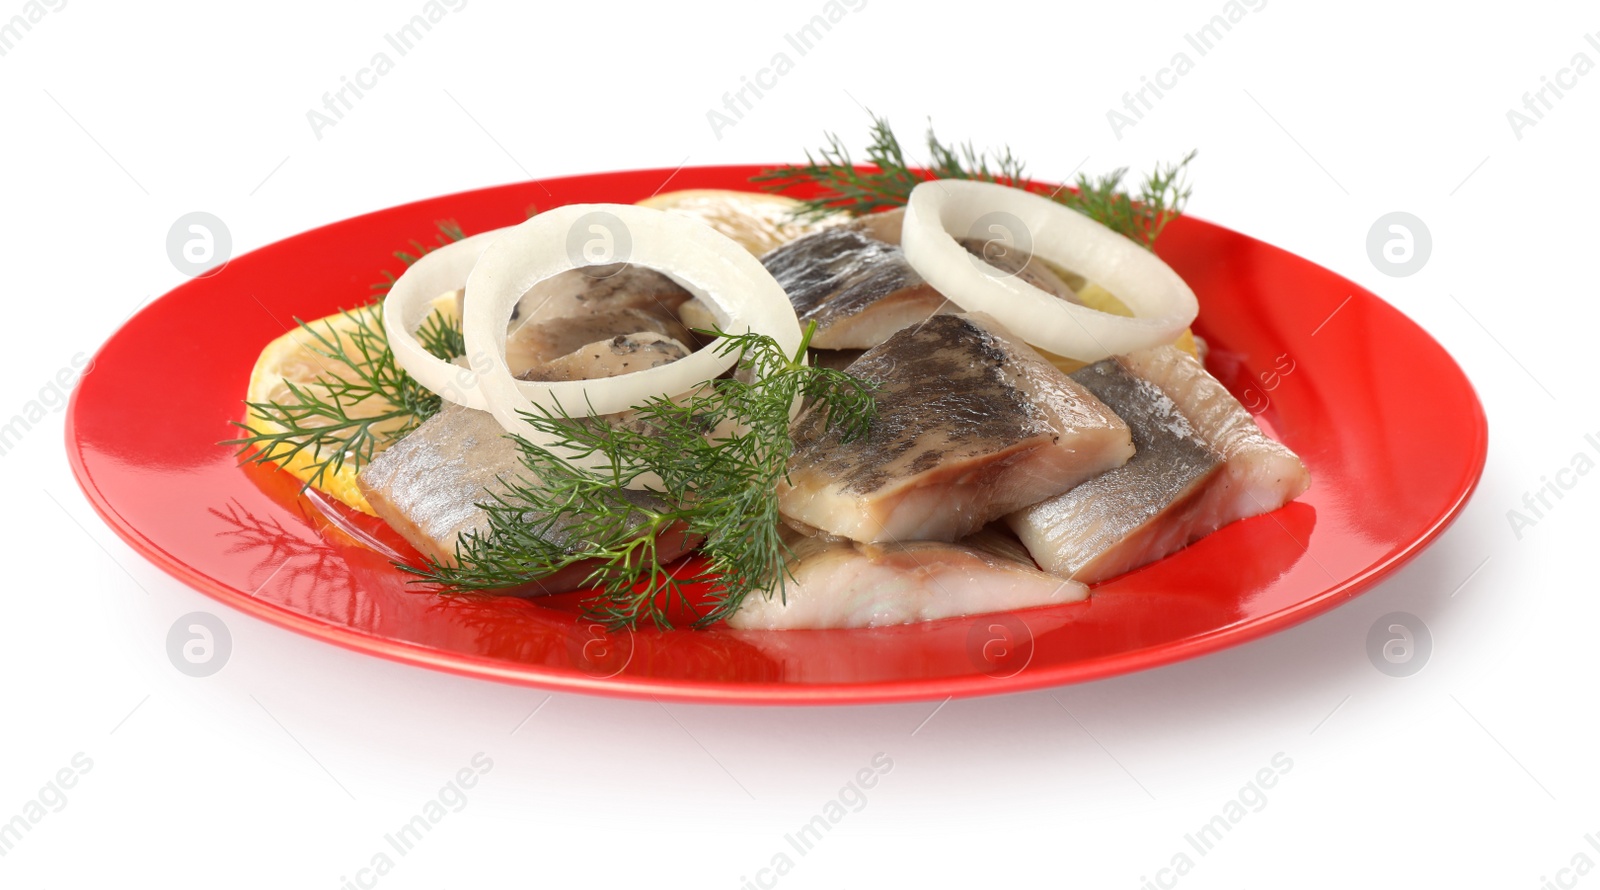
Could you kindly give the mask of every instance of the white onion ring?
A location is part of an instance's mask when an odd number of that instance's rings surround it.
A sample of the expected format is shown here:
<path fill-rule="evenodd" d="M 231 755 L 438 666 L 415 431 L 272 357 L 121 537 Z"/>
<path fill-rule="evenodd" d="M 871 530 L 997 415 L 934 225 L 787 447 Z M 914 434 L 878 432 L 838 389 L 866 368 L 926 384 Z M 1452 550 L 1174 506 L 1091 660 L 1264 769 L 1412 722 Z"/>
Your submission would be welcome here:
<path fill-rule="evenodd" d="M 552 451 L 557 443 L 537 433 L 518 412 L 563 410 L 574 416 L 595 416 L 626 411 L 654 396 L 682 394 L 726 371 L 737 359 L 737 352 L 720 353 L 715 343 L 674 362 L 609 378 L 558 382 L 518 381 L 511 373 L 506 359 L 507 321 L 519 298 L 536 284 L 571 269 L 627 261 L 662 272 L 709 305 L 722 330 L 737 334 L 750 332 L 770 335 L 787 355 L 797 352 L 802 336 L 797 317 L 783 289 L 752 254 L 732 240 L 693 219 L 635 205 L 591 204 L 569 205 L 546 211 L 504 232 L 484 251 L 468 277 L 463 322 L 465 344 L 480 396 L 504 428 Z M 623 227 L 611 237 L 626 236 L 629 249 L 594 257 L 574 248 L 575 238 L 585 238 L 589 231 L 576 227 L 585 217 L 607 215 Z M 570 456 L 572 462 L 595 470 L 606 466 L 604 455 Z"/>
<path fill-rule="evenodd" d="M 902 245 L 908 263 L 940 293 L 966 310 L 986 312 L 1028 343 L 1056 354 L 1086 363 L 1171 341 L 1196 318 L 1197 300 L 1185 282 L 1153 253 L 1086 216 L 1045 197 L 999 184 L 967 180 L 934 180 L 918 184 L 911 192 L 902 228 Z M 1106 287 L 1133 311 L 1134 318 L 1114 315 L 1063 300 L 983 262 L 958 244 L 950 232 L 967 232 L 989 214 L 1010 218 L 1032 242 L 1031 252 Z"/>
<path fill-rule="evenodd" d="M 392 286 L 383 303 L 383 323 L 389 344 L 399 365 L 424 387 L 450 401 L 481 410 L 487 410 L 487 403 L 478 391 L 473 373 L 469 369 L 442 360 L 427 351 L 413 333 L 428 317 L 431 302 L 441 295 L 464 287 L 471 271 L 484 251 L 495 239 L 509 231 L 508 227 L 483 233 L 443 246 L 424 255 L 409 267 Z"/>

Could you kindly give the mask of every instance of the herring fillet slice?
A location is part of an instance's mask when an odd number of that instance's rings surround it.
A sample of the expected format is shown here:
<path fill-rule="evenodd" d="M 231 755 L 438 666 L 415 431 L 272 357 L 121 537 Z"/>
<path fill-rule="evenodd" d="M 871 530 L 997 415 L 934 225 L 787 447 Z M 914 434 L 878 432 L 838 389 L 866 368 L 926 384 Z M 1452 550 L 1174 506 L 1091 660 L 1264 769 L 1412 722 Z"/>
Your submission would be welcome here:
<path fill-rule="evenodd" d="M 649 333 L 688 345 L 695 341 L 676 315 L 664 316 L 660 313 L 640 309 L 627 308 L 558 318 L 545 321 L 532 320 L 507 337 L 506 360 L 513 374 L 520 374 L 616 337 Z"/>
<path fill-rule="evenodd" d="M 1155 385 L 1129 372 L 1114 359 L 1105 359 L 1071 374 L 1127 422 L 1137 451 L 1130 461 L 1065 492 L 1011 514 L 1006 520 L 1041 567 L 1054 574 L 1087 583 L 1113 577 L 1171 553 L 1191 542 L 1196 508 L 1206 485 L 1222 467 L 1223 458 L 1202 439 L 1173 401 Z"/>
<path fill-rule="evenodd" d="M 516 376 L 525 380 L 556 381 L 608 378 L 651 368 L 686 357 L 691 349 L 677 339 L 648 331 L 641 332 L 618 336 L 588 344 L 566 355 L 531 367 Z"/>
<path fill-rule="evenodd" d="M 810 410 L 795 423 L 788 479 L 778 485 L 780 511 L 789 519 L 826 532 L 864 542 L 953 541 L 1014 510 L 1055 495 L 1128 460 L 1135 451 L 1128 427 L 1113 411 L 985 315 L 941 315 L 898 332 L 850 365 L 847 372 L 872 386 L 878 410 L 866 435 L 847 443 L 826 426 L 825 412 Z"/>
<path fill-rule="evenodd" d="M 627 263 L 570 269 L 531 287 L 515 304 L 507 327 L 506 358 L 513 374 L 520 374 L 610 338 L 651 332 L 688 344 L 694 342 L 676 312 L 691 296 L 681 285 L 656 270 Z M 464 315 L 464 288 L 452 292 L 458 319 Z"/>
<path fill-rule="evenodd" d="M 517 448 L 490 413 L 447 403 L 440 412 L 369 462 L 357 475 L 357 484 L 378 515 L 424 555 L 442 564 L 454 563 L 456 544 L 466 533 L 485 533 L 489 527 L 487 513 L 477 505 L 489 500 L 492 492 L 504 492 L 499 478 L 525 477 L 526 471 Z M 556 593 L 582 588 L 594 564 L 585 561 L 540 579 L 530 579 L 529 592 Z M 670 533 L 662 535 L 660 559 L 665 563 L 683 554 L 697 542 Z M 563 533 L 573 522 L 559 519 L 550 529 L 551 541 L 566 548 L 582 544 Z M 663 506 L 647 492 L 624 491 L 623 496 L 642 506 Z"/>
<path fill-rule="evenodd" d="M 1244 406 L 1193 356 L 1175 346 L 1157 346 L 1102 361 L 1072 375 L 1112 405 L 1133 428 L 1137 444 L 1141 425 L 1086 375 L 1114 375 L 1106 368 L 1115 367 L 1169 400 L 1182 423 L 1216 458 L 1217 468 L 1143 527 L 1114 544 L 1082 535 L 1091 519 L 1106 521 L 1135 491 L 1099 491 L 1099 501 L 1091 501 L 1094 489 L 1073 490 L 1007 518 L 1042 567 L 1090 583 L 1141 567 L 1238 520 L 1276 510 L 1300 495 L 1310 484 L 1310 475 L 1294 451 L 1264 434 Z M 1103 482 L 1114 482 L 1114 474 L 1107 474 Z"/>
<path fill-rule="evenodd" d="M 536 284 L 520 297 L 510 316 L 507 329 L 514 332 L 531 322 L 536 323 L 630 309 L 646 311 L 663 318 L 673 318 L 680 306 L 690 298 L 690 294 L 673 280 L 654 269 L 627 263 L 613 264 L 570 269 Z M 454 297 L 457 318 L 463 315 L 464 289 L 457 289 L 449 294 Z"/>
<path fill-rule="evenodd" d="M 535 285 L 521 297 L 513 310 L 512 321 L 522 323 L 548 321 L 554 319 L 628 308 L 640 309 L 671 317 L 682 303 L 690 298 L 690 293 L 662 272 L 627 262 L 568 270 Z"/>
<path fill-rule="evenodd" d="M 1160 346 L 1132 353 L 1117 359 L 1126 369 L 1160 388 L 1178 407 L 1203 440 L 1226 460 L 1222 470 L 1208 485 L 1196 514 L 1196 538 L 1237 520 L 1276 510 L 1306 491 L 1312 480 L 1302 461 L 1291 449 L 1265 435 L 1246 408 L 1194 357 L 1172 346 Z"/>
<path fill-rule="evenodd" d="M 956 543 L 916 542 L 883 546 L 861 544 L 837 538 L 810 537 L 785 529 L 785 541 L 792 550 L 783 592 L 751 592 L 726 623 L 733 628 L 776 630 L 877 627 L 1083 600 L 1089 592 L 1084 585 L 1041 572 L 1014 537 L 989 527 Z"/>
<path fill-rule="evenodd" d="M 818 325 L 810 345 L 820 349 L 865 349 L 876 345 L 898 330 L 953 307 L 909 266 L 900 247 L 848 228 L 833 228 L 806 235 L 762 255 L 761 262 L 785 290 L 803 326 L 814 321 Z"/>

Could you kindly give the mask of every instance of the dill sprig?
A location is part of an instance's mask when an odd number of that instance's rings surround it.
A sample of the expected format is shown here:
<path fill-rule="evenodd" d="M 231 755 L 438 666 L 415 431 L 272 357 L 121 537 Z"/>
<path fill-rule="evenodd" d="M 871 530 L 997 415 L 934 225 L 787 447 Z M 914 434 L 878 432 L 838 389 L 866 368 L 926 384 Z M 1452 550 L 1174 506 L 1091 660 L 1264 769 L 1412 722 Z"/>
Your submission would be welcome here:
<path fill-rule="evenodd" d="M 347 463 L 360 468 L 379 451 L 400 439 L 441 409 L 441 398 L 414 380 L 398 364 L 389 345 L 377 306 L 371 305 L 339 312 L 342 323 L 295 321 L 310 338 L 306 348 L 325 361 L 325 372 L 306 384 L 285 379 L 287 398 L 263 402 L 247 401 L 247 422 L 230 421 L 246 434 L 219 444 L 236 446 L 242 462 L 286 464 L 304 452 L 311 455 L 310 474 L 302 488 L 320 484 L 328 472 L 337 472 Z M 465 353 L 458 323 L 434 314 L 417 331 L 418 340 L 433 355 L 448 360 Z"/>
<path fill-rule="evenodd" d="M 487 532 L 466 535 L 457 544 L 454 564 L 433 563 L 410 571 L 453 592 L 511 587 L 592 559 L 587 585 L 597 590 L 585 603 L 591 615 L 613 627 L 636 627 L 642 620 L 667 629 L 675 606 L 694 616 L 693 626 L 703 626 L 731 615 L 752 591 L 783 596 L 788 549 L 780 537 L 777 490 L 794 447 L 789 436 L 791 407 L 798 398 L 826 414 L 829 425 L 850 439 L 865 433 L 875 410 L 871 394 L 862 382 L 839 371 L 807 366 L 805 358 L 812 330 L 808 328 L 798 351 L 791 357 L 768 335 L 696 332 L 721 338 L 719 352 L 738 351 L 738 372 L 677 398 L 650 397 L 625 419 L 599 420 L 573 417 L 564 410 L 542 410 L 523 415 L 534 431 L 555 440 L 550 449 L 513 435 L 530 480 L 501 479 L 504 490 L 482 505 L 488 516 Z M 675 578 L 661 558 L 660 538 L 679 535 L 705 539 L 700 551 L 705 560 L 700 570 Z M 574 465 L 571 458 L 600 455 L 607 469 L 599 472 Z M 646 498 L 623 489 L 641 478 L 648 481 Z M 709 582 L 702 602 L 696 603 L 688 588 Z"/>
<path fill-rule="evenodd" d="M 1123 166 L 1096 178 L 1079 173 L 1074 190 L 1062 190 L 1054 198 L 1147 247 L 1151 247 L 1167 224 L 1182 213 L 1192 190 L 1185 177 L 1186 168 L 1198 153 L 1192 150 L 1175 163 L 1158 165 L 1155 170 L 1145 175 L 1136 199 L 1121 188 L 1128 169 Z"/>
<path fill-rule="evenodd" d="M 338 321 L 307 322 L 295 317 L 307 349 L 317 357 L 324 371 L 308 382 L 285 380 L 286 398 L 262 402 L 246 400 L 246 422 L 230 421 L 245 434 L 218 444 L 236 446 L 241 462 L 287 464 L 304 454 L 310 471 L 301 489 L 321 484 L 329 472 L 338 473 L 347 463 L 359 469 L 378 452 L 406 435 L 441 409 L 441 398 L 415 381 L 397 362 L 382 324 L 381 303 L 373 302 L 340 312 Z M 436 313 L 427 318 L 417 332 L 418 341 L 434 356 L 448 361 L 466 353 L 459 322 Z M 455 221 L 437 221 L 436 245 L 427 245 L 413 239 L 409 244 L 417 253 L 401 250 L 393 254 L 408 267 L 433 249 L 465 237 Z M 387 290 L 397 278 L 385 270 L 386 283 L 374 284 L 373 289 Z"/>
<path fill-rule="evenodd" d="M 407 269 L 426 254 L 456 241 L 463 240 L 466 236 L 459 224 L 453 219 L 435 221 L 437 231 L 432 242 L 425 243 L 412 238 L 408 243 L 409 250 L 403 248 L 395 251 L 391 254 L 401 261 Z M 384 280 L 370 285 L 371 289 L 385 295 L 399 278 L 386 269 L 383 273 Z"/>
<path fill-rule="evenodd" d="M 781 192 L 799 186 L 816 186 L 817 195 L 802 200 L 797 215 L 816 220 L 842 211 L 860 215 L 906 204 L 913 187 L 930 179 L 966 179 L 993 182 L 1042 194 L 1083 213 L 1143 245 L 1150 248 L 1168 222 L 1182 213 L 1191 191 L 1183 175 L 1197 152 L 1191 151 L 1176 163 L 1160 165 L 1143 180 L 1135 197 L 1123 188 L 1126 166 L 1097 177 L 1079 173 L 1072 189 L 1060 188 L 1051 191 L 1026 181 L 1024 164 L 1007 147 L 996 151 L 976 150 L 971 142 L 950 145 L 939 141 L 930 123 L 925 135 L 929 161 L 923 168 L 913 167 L 886 118 L 869 113 L 872 119 L 864 169 L 857 167 L 846 144 L 836 134 L 826 134 L 827 144 L 814 155 L 808 150 L 805 164 L 782 166 L 766 170 L 751 179 L 770 191 Z"/>

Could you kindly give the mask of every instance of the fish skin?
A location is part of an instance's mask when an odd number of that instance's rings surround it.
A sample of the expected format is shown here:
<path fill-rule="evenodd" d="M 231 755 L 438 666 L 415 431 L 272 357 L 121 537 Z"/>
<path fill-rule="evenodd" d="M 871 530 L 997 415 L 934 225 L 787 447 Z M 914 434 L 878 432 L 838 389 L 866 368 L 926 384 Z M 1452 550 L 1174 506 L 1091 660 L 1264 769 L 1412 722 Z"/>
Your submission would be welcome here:
<path fill-rule="evenodd" d="M 1144 463 L 1139 455 L 1119 470 L 1010 516 L 1007 521 L 1045 569 L 1092 584 L 1160 559 L 1235 521 L 1271 512 L 1298 497 L 1310 484 L 1310 473 L 1290 448 L 1267 437 L 1242 404 L 1192 356 L 1174 346 L 1157 346 L 1102 361 L 1073 374 L 1128 420 L 1142 454 L 1141 431 L 1150 427 L 1125 412 L 1122 403 L 1085 378 L 1092 375 L 1133 379 L 1171 405 L 1163 422 L 1214 455 L 1215 467 L 1179 491 L 1175 487 L 1162 511 L 1141 525 L 1120 530 L 1121 538 L 1087 535 L 1094 522 L 1112 523 L 1113 512 L 1139 505 L 1130 499 L 1131 486 L 1117 474 L 1130 474 Z"/>
<path fill-rule="evenodd" d="M 531 320 L 508 335 L 506 346 L 507 363 L 514 375 L 573 354 L 593 345 L 616 337 L 650 333 L 684 344 L 693 342 L 691 334 L 675 315 L 665 316 L 659 312 L 635 308 L 618 308 L 571 316 L 559 317 L 543 321 Z"/>
<path fill-rule="evenodd" d="M 782 591 L 752 592 L 726 623 L 732 628 L 778 630 L 879 627 L 1083 600 L 1089 594 L 1086 586 L 1041 572 L 1013 536 L 992 527 L 954 543 L 918 542 L 873 546 L 831 537 L 808 537 L 786 529 L 783 537 L 791 552 Z"/>
<path fill-rule="evenodd" d="M 641 309 L 672 317 L 680 305 L 691 297 L 689 292 L 663 272 L 627 262 L 607 265 L 582 267 L 565 271 L 535 285 L 519 298 L 511 319 L 522 324 L 626 308 Z"/>
<path fill-rule="evenodd" d="M 617 336 L 588 344 L 568 354 L 532 367 L 516 375 L 518 379 L 551 382 L 607 378 L 648 369 L 672 362 L 687 356 L 691 350 L 678 340 L 649 330 L 637 333 Z"/>
<path fill-rule="evenodd" d="M 818 326 L 810 343 L 820 349 L 864 349 L 877 345 L 898 329 L 951 309 L 951 305 L 910 266 L 900 248 L 849 228 L 830 228 L 799 238 L 763 255 L 760 260 L 786 292 L 803 327 L 813 322 Z"/>
<path fill-rule="evenodd" d="M 507 490 L 501 479 L 528 480 L 529 474 L 514 443 L 490 413 L 450 404 L 394 445 L 377 455 L 357 475 L 357 483 L 376 513 L 425 556 L 443 565 L 454 565 L 456 546 L 465 534 L 485 534 L 489 528 L 488 514 L 478 505 Z M 586 562 L 545 579 L 530 579 L 529 593 L 554 593 L 581 588 L 594 563 Z M 567 550 L 577 549 L 584 544 L 567 532 L 577 520 L 561 516 L 551 527 L 550 540 Z M 678 557 L 698 543 L 668 531 L 661 539 L 663 563 Z M 665 503 L 651 493 L 627 491 L 623 495 L 634 504 L 651 509 L 664 509 Z"/>
<path fill-rule="evenodd" d="M 1286 446 L 1268 437 L 1245 407 L 1192 356 L 1173 346 L 1158 346 L 1117 358 L 1122 366 L 1161 389 L 1176 404 L 1200 437 L 1226 460 L 1222 472 L 1209 483 L 1200 506 L 1196 537 L 1207 534 L 1232 522 L 1276 510 L 1302 494 L 1311 485 L 1311 477 L 1300 458 Z"/>
<path fill-rule="evenodd" d="M 1222 456 L 1207 445 L 1172 400 L 1156 386 L 1124 369 L 1115 359 L 1105 359 L 1070 375 L 1119 415 L 1128 425 L 1137 451 L 1130 461 L 1063 493 L 1012 513 L 1006 521 L 1045 571 L 1086 583 L 1094 583 L 1134 569 L 1190 543 L 1190 520 L 1205 487 L 1222 466 Z"/>
<path fill-rule="evenodd" d="M 846 370 L 873 388 L 877 411 L 867 435 L 847 443 L 827 426 L 824 412 L 810 409 L 796 422 L 788 480 L 779 483 L 780 511 L 793 521 L 859 541 L 955 540 L 1018 508 L 1051 497 L 1128 460 L 1135 450 L 1126 424 L 1107 407 L 984 314 L 942 315 L 901 331 L 866 353 Z"/>
<path fill-rule="evenodd" d="M 627 308 L 642 309 L 671 317 L 691 295 L 679 284 L 659 271 L 634 264 L 617 263 L 569 269 L 536 284 L 520 297 L 514 306 L 509 321 L 509 328 L 513 330 L 531 320 L 543 321 Z M 464 317 L 464 288 L 450 292 L 455 299 L 456 317 Z"/>
<path fill-rule="evenodd" d="M 507 363 L 513 375 L 523 374 L 533 368 L 612 337 L 652 331 L 688 344 L 696 342 L 678 316 L 678 309 L 691 298 L 689 292 L 667 276 L 655 270 L 633 264 L 621 263 L 568 270 L 534 285 L 516 302 L 509 321 L 506 347 Z M 464 317 L 464 290 L 454 291 L 457 318 Z"/>

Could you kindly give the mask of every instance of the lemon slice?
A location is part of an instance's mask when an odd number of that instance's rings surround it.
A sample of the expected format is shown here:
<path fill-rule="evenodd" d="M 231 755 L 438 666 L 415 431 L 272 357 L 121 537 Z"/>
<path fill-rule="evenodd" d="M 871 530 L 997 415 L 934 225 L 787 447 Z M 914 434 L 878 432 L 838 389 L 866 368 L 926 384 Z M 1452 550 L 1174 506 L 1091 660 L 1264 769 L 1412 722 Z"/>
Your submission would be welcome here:
<path fill-rule="evenodd" d="M 639 205 L 695 218 L 738 243 L 757 256 L 806 234 L 846 221 L 851 218 L 848 214 L 836 213 L 819 220 L 798 220 L 793 215 L 801 203 L 795 199 L 768 193 L 713 189 L 693 189 L 662 193 L 638 202 Z"/>
<path fill-rule="evenodd" d="M 297 403 L 289 388 L 290 382 L 315 394 L 320 390 L 317 380 L 352 378 L 349 366 L 318 353 L 323 348 L 305 328 L 297 327 L 270 342 L 260 354 L 251 373 L 246 395 L 246 402 L 293 405 Z M 329 456 L 309 448 L 290 455 L 290 446 L 280 443 L 275 450 L 283 459 L 267 454 L 266 459 L 320 491 L 357 510 L 376 515 L 356 484 L 359 462 L 350 455 L 337 468 L 330 466 L 316 479 L 317 469 Z M 381 303 L 308 321 L 309 328 L 347 348 L 353 344 L 352 336 L 363 324 L 382 335 Z M 256 434 L 284 433 L 285 427 L 248 408 L 243 422 Z M 371 417 L 392 411 L 394 407 L 383 400 L 369 399 L 346 409 L 351 417 Z M 449 318 L 458 318 L 456 294 L 450 292 L 433 301 L 434 310 Z M 377 436 L 403 428 L 406 420 L 397 417 L 374 426 L 372 432 Z"/>

